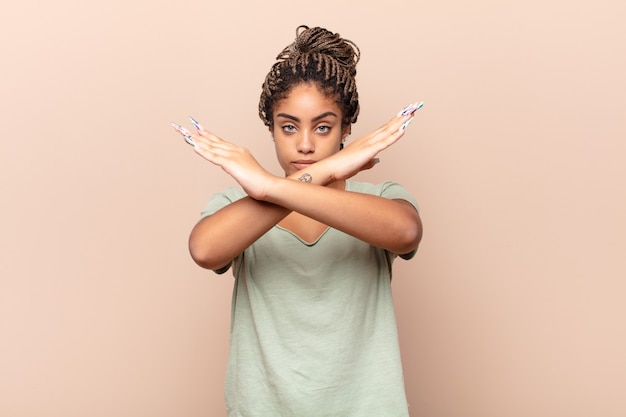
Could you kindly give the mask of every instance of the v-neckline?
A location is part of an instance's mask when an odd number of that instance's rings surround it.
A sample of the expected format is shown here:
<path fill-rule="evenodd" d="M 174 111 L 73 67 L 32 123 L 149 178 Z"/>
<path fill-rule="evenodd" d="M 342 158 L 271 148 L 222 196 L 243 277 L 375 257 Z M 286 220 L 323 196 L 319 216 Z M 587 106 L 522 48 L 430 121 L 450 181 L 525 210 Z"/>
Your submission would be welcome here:
<path fill-rule="evenodd" d="M 326 233 L 328 233 L 331 228 L 328 226 L 324 229 L 322 231 L 314 240 L 310 241 L 305 240 L 305 239 L 298 234 L 291 230 L 278 224 L 275 227 L 283 231 L 288 233 L 294 237 L 302 243 L 307 246 L 313 246 L 317 244 L 322 238 Z"/>
<path fill-rule="evenodd" d="M 308 246 L 313 246 L 330 230 L 330 226 L 321 223 L 295 212 L 292 212 L 275 226 L 279 229 L 288 232 L 304 244 Z M 314 234 L 312 239 L 308 240 L 303 237 L 303 235 L 308 235 L 305 233 L 309 227 L 305 222 L 315 222 L 325 227 L 321 228 L 320 229 L 319 233 Z M 301 227 L 289 227 L 290 222 L 288 220 L 290 216 L 303 216 L 302 223 L 298 224 L 298 220 L 295 221 L 296 225 Z M 343 190 L 350 191 L 350 182 L 346 179 L 343 183 Z M 310 228 L 320 227 L 314 224 L 312 224 Z M 280 224 L 286 221 L 286 224 Z"/>

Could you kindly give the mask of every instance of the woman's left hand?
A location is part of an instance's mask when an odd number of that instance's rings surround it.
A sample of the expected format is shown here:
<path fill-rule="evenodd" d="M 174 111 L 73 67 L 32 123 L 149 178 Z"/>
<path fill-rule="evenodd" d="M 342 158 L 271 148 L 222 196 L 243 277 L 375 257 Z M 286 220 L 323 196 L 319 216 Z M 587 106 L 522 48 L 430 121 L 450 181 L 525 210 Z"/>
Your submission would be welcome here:
<path fill-rule="evenodd" d="M 364 136 L 359 138 L 339 152 L 332 155 L 322 161 L 329 171 L 330 177 L 334 180 L 340 180 L 349 178 L 361 171 L 372 168 L 378 161 L 376 157 L 379 153 L 397 142 L 405 133 L 405 129 L 413 120 L 415 111 L 422 107 L 422 103 L 416 103 L 406 107 L 399 114 L 377 129 Z"/>

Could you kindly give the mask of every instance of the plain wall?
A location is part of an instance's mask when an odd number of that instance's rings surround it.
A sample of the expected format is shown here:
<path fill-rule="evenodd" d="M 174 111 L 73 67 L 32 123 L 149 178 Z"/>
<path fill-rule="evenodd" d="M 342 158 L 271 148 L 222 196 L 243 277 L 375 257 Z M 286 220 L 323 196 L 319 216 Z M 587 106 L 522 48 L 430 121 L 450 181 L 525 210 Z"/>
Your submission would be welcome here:
<path fill-rule="evenodd" d="M 257 2 L 64 0 L 54 2 L 6 1 L 0 14 L 0 199 L 0 415 L 8 417 L 224 416 L 222 383 L 226 366 L 232 275 L 217 276 L 194 265 L 187 252 L 187 236 L 209 196 L 232 182 L 222 171 L 195 155 L 169 125 L 192 116 L 221 136 L 250 148 L 267 169 L 279 173 L 269 135 L 256 114 L 261 82 L 281 49 L 293 40 L 298 24 L 322 25 L 356 42 L 363 52 L 358 77 L 362 110 L 352 138 L 376 128 L 411 101 L 426 101 L 404 139 L 380 155 L 381 164 L 356 178 L 369 181 L 392 179 L 405 185 L 420 202 L 425 231 L 419 254 L 409 262 L 397 261 L 393 283 L 411 415 L 434 417 L 625 416 L 626 412 L 625 305 L 626 155 L 626 2 L 615 0 L 555 0 L 398 2 L 324 1 L 301 3 L 273 0 Z"/>

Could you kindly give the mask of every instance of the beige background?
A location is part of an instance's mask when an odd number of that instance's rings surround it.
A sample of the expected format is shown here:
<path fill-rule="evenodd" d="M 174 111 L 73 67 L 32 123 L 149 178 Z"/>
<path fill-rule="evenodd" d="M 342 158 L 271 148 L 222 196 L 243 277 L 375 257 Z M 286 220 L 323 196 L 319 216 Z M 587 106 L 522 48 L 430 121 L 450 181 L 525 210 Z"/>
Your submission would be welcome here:
<path fill-rule="evenodd" d="M 394 286 L 411 414 L 431 417 L 626 416 L 625 305 L 626 155 L 626 2 L 618 0 L 570 1 L 560 0 L 390 2 L 324 1 L 301 3 L 279 0 L 255 2 L 75 0 L 46 1 L 4 1 L 0 15 L 0 171 L 2 212 L 0 230 L 0 415 L 10 417 L 223 416 L 222 383 L 227 352 L 231 275 L 217 277 L 194 266 L 186 250 L 187 235 L 209 195 L 232 182 L 222 171 L 198 158 L 170 128 L 170 121 L 185 122 L 189 113 L 223 137 L 248 146 L 268 168 L 278 173 L 269 136 L 255 113 L 261 82 L 279 50 L 292 40 L 297 24 L 323 25 L 358 43 L 364 53 L 358 76 L 363 110 L 352 137 L 372 130 L 412 100 L 427 102 L 403 140 L 381 155 L 382 163 L 360 178 L 375 181 L 392 178 L 408 187 L 420 201 L 426 233 L 416 259 L 397 265 Z"/>

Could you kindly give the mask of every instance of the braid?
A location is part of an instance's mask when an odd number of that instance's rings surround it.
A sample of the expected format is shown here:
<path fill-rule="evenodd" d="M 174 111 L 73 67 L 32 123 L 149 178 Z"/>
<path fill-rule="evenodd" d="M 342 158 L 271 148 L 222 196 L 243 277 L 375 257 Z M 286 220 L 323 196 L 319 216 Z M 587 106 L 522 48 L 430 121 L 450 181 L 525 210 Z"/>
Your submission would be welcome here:
<path fill-rule="evenodd" d="M 357 46 L 351 41 L 342 38 L 338 35 L 320 27 L 311 28 L 303 25 L 297 28 L 295 41 L 286 47 L 277 57 L 277 61 L 272 67 L 263 84 L 259 105 L 259 115 L 266 126 L 272 126 L 273 110 L 277 102 L 286 97 L 293 87 L 302 83 L 315 83 L 324 94 L 335 99 L 343 114 L 342 125 L 347 126 L 356 122 L 359 112 L 358 94 L 355 80 L 356 72 L 356 66 L 360 58 L 360 52 Z"/>

